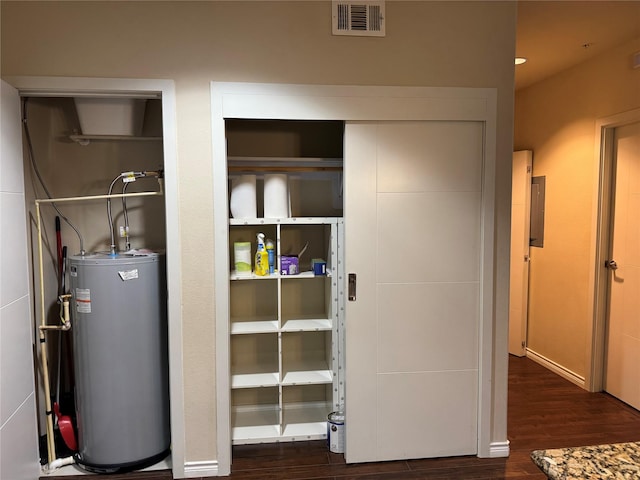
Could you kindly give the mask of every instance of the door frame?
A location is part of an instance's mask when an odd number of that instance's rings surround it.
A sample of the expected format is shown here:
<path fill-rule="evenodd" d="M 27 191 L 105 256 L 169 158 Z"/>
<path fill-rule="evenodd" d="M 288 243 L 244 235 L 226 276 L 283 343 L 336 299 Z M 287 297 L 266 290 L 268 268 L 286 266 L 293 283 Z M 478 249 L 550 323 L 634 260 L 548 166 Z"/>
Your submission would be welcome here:
<path fill-rule="evenodd" d="M 585 377 L 585 387 L 592 392 L 602 391 L 604 387 L 608 298 L 609 272 L 604 266 L 604 262 L 610 251 L 612 232 L 612 223 L 611 212 L 613 188 L 612 182 L 614 173 L 614 131 L 618 127 L 633 123 L 640 122 L 640 108 L 596 120 L 595 134 L 595 157 L 596 183 L 594 189 L 594 208 L 592 224 L 591 272 L 589 281 L 591 286 L 590 305 L 592 322 L 587 333 L 587 363 L 588 367 Z"/>
<path fill-rule="evenodd" d="M 520 177 L 516 179 L 512 170 L 512 192 L 511 203 L 512 209 L 511 226 L 512 246 L 515 237 L 519 239 L 518 246 L 523 247 L 521 251 L 511 251 L 511 257 L 509 295 L 510 299 L 509 318 L 509 353 L 521 357 L 526 356 L 527 350 L 528 304 L 530 258 L 530 222 L 531 200 L 531 184 L 533 165 L 533 150 L 519 150 L 513 152 L 514 164 L 516 156 L 523 157 L 526 167 L 524 174 L 524 178 Z M 514 206 L 513 187 L 516 181 L 524 182 L 525 186 L 525 193 L 523 203 L 524 231 L 515 231 L 514 227 L 513 204 Z M 517 296 L 520 303 L 520 317 L 513 316 L 511 301 L 513 296 Z M 523 283 L 519 292 L 514 293 L 513 288 L 514 274 L 519 274 Z M 521 345 L 516 352 L 511 341 L 511 335 L 517 333 Z M 513 272 L 515 261 L 520 267 L 519 272 Z"/>
<path fill-rule="evenodd" d="M 173 80 L 66 77 L 26 76 L 9 76 L 2 79 L 18 90 L 19 96 L 34 96 L 65 97 L 78 95 L 131 96 L 139 95 L 160 98 L 162 102 L 163 144 L 164 166 L 165 171 L 164 186 L 166 225 L 166 257 L 168 301 L 169 384 L 170 391 L 171 459 L 174 478 L 182 478 L 185 472 L 184 396 L 182 352 L 183 348 L 181 300 L 182 279 L 180 255 L 178 179 L 177 164 L 177 138 L 175 86 Z"/>
<path fill-rule="evenodd" d="M 441 120 L 481 121 L 484 125 L 484 159 L 482 183 L 481 276 L 480 297 L 478 409 L 478 457 L 508 456 L 509 449 L 505 430 L 503 438 L 492 438 L 493 425 L 502 418 L 506 423 L 506 383 L 504 391 L 495 387 L 497 373 L 507 373 L 494 371 L 494 361 L 496 322 L 495 213 L 495 176 L 497 128 L 497 89 L 491 88 L 396 87 L 307 85 L 211 82 L 213 188 L 214 192 L 214 224 L 218 226 L 214 233 L 216 360 L 216 406 L 219 473 L 223 475 L 230 470 L 231 461 L 229 299 L 228 273 L 230 269 L 228 251 L 228 229 L 221 226 L 228 225 L 228 195 L 225 129 L 225 118 L 300 120 L 374 121 Z M 506 318 L 505 324 L 497 327 L 506 331 Z M 495 364 L 503 365 L 500 359 Z"/>

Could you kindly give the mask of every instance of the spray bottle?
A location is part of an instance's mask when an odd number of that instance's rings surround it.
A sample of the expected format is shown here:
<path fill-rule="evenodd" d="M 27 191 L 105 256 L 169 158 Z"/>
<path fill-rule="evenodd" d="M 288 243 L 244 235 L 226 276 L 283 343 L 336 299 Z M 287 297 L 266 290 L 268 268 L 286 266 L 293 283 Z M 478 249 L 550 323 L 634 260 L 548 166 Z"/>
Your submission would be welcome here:
<path fill-rule="evenodd" d="M 255 256 L 255 260 L 254 271 L 255 275 L 264 276 L 269 274 L 269 267 L 268 254 L 266 250 L 264 240 L 266 236 L 262 233 L 257 233 L 257 250 Z"/>
<path fill-rule="evenodd" d="M 273 240 L 267 238 L 266 243 L 266 249 L 268 256 L 269 274 L 274 274 L 275 272 L 275 253 L 274 244 Z"/>

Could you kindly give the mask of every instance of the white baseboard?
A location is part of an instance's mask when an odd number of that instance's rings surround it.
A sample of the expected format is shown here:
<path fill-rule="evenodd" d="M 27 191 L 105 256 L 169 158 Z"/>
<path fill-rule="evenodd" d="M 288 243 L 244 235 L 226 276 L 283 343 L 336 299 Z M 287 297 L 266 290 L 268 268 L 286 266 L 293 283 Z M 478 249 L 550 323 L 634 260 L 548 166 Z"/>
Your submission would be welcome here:
<path fill-rule="evenodd" d="M 510 443 L 508 440 L 501 442 L 492 442 L 489 447 L 489 458 L 495 458 L 508 457 L 510 453 Z"/>
<path fill-rule="evenodd" d="M 198 461 L 194 462 L 185 462 L 184 469 L 184 478 L 192 478 L 207 477 L 218 476 L 219 472 L 218 463 L 217 461 Z"/>
<path fill-rule="evenodd" d="M 537 363 L 543 366 L 569 381 L 579 386 L 584 389 L 586 389 L 585 378 L 581 376 L 561 365 L 528 348 L 526 350 L 526 356 Z"/>

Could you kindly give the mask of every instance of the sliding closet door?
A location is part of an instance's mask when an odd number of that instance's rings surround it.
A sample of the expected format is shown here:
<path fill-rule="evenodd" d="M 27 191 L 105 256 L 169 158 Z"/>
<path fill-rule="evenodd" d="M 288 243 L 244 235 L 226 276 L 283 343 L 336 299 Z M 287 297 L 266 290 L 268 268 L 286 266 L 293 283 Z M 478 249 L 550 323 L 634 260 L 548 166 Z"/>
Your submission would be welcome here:
<path fill-rule="evenodd" d="M 478 446 L 478 394 L 482 235 L 483 122 L 417 121 L 413 122 L 348 122 L 345 131 L 345 273 L 351 276 L 349 298 L 346 305 L 346 460 L 352 462 L 476 454 Z"/>

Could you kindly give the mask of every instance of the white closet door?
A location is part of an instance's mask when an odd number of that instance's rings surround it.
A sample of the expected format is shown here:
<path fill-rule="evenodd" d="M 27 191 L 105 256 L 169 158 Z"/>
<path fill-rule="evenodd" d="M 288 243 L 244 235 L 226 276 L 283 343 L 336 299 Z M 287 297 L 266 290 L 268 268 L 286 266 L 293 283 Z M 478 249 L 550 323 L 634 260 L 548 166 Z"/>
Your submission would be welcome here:
<path fill-rule="evenodd" d="M 640 410 L 640 221 L 637 214 L 640 209 L 640 122 L 616 128 L 615 136 L 616 163 L 614 208 L 611 259 L 617 266 L 611 269 L 609 300 L 607 349 L 605 375 L 605 390 L 635 408 Z"/>
<path fill-rule="evenodd" d="M 511 223 L 510 281 L 509 304 L 509 353 L 521 357 L 525 355 L 526 351 L 527 318 L 528 310 L 529 269 L 530 235 L 531 184 L 532 172 L 532 150 L 527 150 L 513 152 L 512 161 L 512 190 Z"/>
<path fill-rule="evenodd" d="M 483 124 L 479 122 L 425 122 L 349 122 L 345 131 L 345 274 L 357 274 L 355 300 L 346 303 L 346 461 L 353 462 L 477 454 L 478 410 L 478 355 L 480 311 L 481 224 L 483 145 Z"/>

